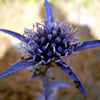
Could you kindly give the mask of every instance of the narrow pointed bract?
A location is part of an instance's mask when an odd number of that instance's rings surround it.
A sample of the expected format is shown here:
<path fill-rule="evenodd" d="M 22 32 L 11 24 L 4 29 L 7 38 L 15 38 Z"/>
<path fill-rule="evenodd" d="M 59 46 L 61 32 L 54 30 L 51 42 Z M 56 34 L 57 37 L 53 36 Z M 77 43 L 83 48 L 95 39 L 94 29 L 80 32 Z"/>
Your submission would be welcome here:
<path fill-rule="evenodd" d="M 52 9 L 50 5 L 47 0 L 45 0 L 46 12 L 46 16 L 48 20 L 50 17 L 51 22 L 54 22 L 54 19 Z"/>
<path fill-rule="evenodd" d="M 5 70 L 1 73 L 0 74 L 0 78 L 2 78 L 13 73 L 25 68 L 30 66 L 31 65 L 35 64 L 36 63 L 32 61 L 28 61 L 33 58 L 28 58 L 26 59 L 25 59 L 13 65 L 7 69 Z"/>
<path fill-rule="evenodd" d="M 24 36 L 12 31 L 4 29 L 0 29 L 0 31 L 8 34 L 15 37 L 16 38 L 23 41 L 23 42 L 28 43 L 29 41 L 27 39 L 26 40 Z"/>
<path fill-rule="evenodd" d="M 74 51 L 78 51 L 91 48 L 100 46 L 100 40 L 89 40 L 91 41 L 87 41 L 80 43 L 79 43 L 74 47 Z M 80 46 L 80 44 L 81 44 L 81 45 Z"/>
<path fill-rule="evenodd" d="M 80 81 L 76 75 L 69 67 L 70 66 L 67 66 L 64 62 L 63 64 L 57 63 L 58 66 L 70 77 L 75 84 L 76 85 L 76 89 L 77 87 L 85 97 L 88 98 L 87 94 L 83 86 Z"/>
<path fill-rule="evenodd" d="M 29 81 L 29 83 L 33 81 L 34 79 L 38 77 L 39 76 L 32 75 Z"/>

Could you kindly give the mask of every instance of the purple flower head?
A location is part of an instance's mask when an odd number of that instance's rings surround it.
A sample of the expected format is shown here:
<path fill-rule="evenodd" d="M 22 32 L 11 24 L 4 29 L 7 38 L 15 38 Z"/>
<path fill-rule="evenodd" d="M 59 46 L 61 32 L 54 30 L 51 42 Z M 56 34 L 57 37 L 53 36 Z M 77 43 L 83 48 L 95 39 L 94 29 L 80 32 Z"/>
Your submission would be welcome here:
<path fill-rule="evenodd" d="M 2 78 L 8 75 L 20 70 L 24 68 L 31 71 L 32 72 L 32 76 L 30 80 L 31 81 L 36 78 L 36 77 L 41 76 L 45 77 L 48 71 L 49 71 L 54 67 L 51 67 L 53 61 L 53 63 L 54 63 L 66 73 L 72 80 L 76 86 L 86 98 L 88 97 L 83 86 L 78 78 L 75 73 L 71 70 L 69 66 L 67 65 L 68 63 L 69 62 L 68 59 L 69 55 L 73 53 L 74 54 L 76 55 L 79 52 L 75 52 L 82 50 L 95 47 L 100 46 L 100 40 L 94 40 L 82 42 L 78 43 L 79 39 L 77 31 L 77 28 L 73 29 L 72 24 L 68 25 L 69 24 L 65 24 L 65 21 L 59 22 L 56 18 L 56 21 L 53 16 L 52 10 L 47 0 L 45 0 L 46 12 L 46 18 L 43 19 L 42 23 L 39 23 L 33 24 L 33 29 L 26 29 L 25 27 L 24 33 L 23 35 L 17 34 L 19 33 L 14 32 L 4 29 L 0 29 L 0 31 L 6 33 L 15 37 L 20 40 L 21 40 L 21 48 L 24 49 L 24 52 L 22 56 L 22 60 L 19 62 L 13 65 L 4 71 L 0 74 L 0 78 Z M 46 100 L 48 100 L 49 92 L 50 92 L 48 82 L 49 84 L 49 80 L 48 79 L 46 84 L 45 80 L 47 78 L 42 78 L 44 82 L 45 85 L 43 85 L 44 89 L 45 95 Z M 55 82 L 57 83 L 53 85 L 56 85 L 60 87 L 62 83 L 64 87 L 65 85 L 65 83 L 57 82 L 59 83 Z M 29 57 L 29 58 L 24 59 L 24 58 L 28 53 Z M 65 62 L 64 63 L 64 58 L 65 56 L 67 60 L 67 64 Z"/>
<path fill-rule="evenodd" d="M 63 56 L 67 57 L 66 58 L 72 53 L 74 53 L 74 47 L 77 42 L 78 42 L 79 38 L 80 37 L 77 37 L 76 29 L 73 30 L 73 27 L 71 25 L 65 24 L 64 20 L 63 22 L 59 22 L 56 20 L 52 22 L 51 23 L 51 18 L 50 16 L 47 20 L 46 17 L 42 22 L 42 24 L 38 23 L 35 24 L 37 25 L 34 25 L 33 29 L 29 30 L 30 29 L 25 29 L 24 31 L 24 35 L 26 39 L 27 41 L 28 39 L 28 43 L 26 44 L 24 44 L 23 39 L 22 37 L 21 44 L 23 49 L 24 47 L 24 55 L 23 53 L 24 57 L 27 53 L 30 54 L 30 57 L 33 57 L 33 61 L 40 62 L 39 64 L 48 65 L 52 62 L 60 62 L 64 61 Z M 35 32 L 35 28 L 37 29 Z"/>

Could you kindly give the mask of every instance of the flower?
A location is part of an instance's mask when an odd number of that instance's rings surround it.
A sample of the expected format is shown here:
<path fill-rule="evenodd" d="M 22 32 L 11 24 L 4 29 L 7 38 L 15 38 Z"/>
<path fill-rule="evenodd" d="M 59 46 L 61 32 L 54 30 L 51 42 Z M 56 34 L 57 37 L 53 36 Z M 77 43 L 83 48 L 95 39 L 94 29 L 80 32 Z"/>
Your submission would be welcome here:
<path fill-rule="evenodd" d="M 54 19 L 53 15 L 52 10 L 47 0 L 45 0 L 46 12 L 46 18 L 41 22 L 43 23 L 36 23 L 36 25 L 33 24 L 33 29 L 26 29 L 25 28 L 23 36 L 15 32 L 13 32 L 9 30 L 4 29 L 0 29 L 0 31 L 6 33 L 15 37 L 21 41 L 21 48 L 25 49 L 24 50 L 24 54 L 22 56 L 22 60 L 19 62 L 13 65 L 4 71 L 0 74 L 0 78 L 2 78 L 8 75 L 20 70 L 24 68 L 29 69 L 33 74 L 30 80 L 31 81 L 35 78 L 39 76 L 46 76 L 46 73 L 52 69 L 54 67 L 51 67 L 52 62 L 54 63 L 66 73 L 72 80 L 76 86 L 86 98 L 88 97 L 86 92 L 83 86 L 80 81 L 76 75 L 71 69 L 68 65 L 68 58 L 70 54 L 73 53 L 73 54 L 77 54 L 79 52 L 75 52 L 82 50 L 95 47 L 100 46 L 100 40 L 94 40 L 82 42 L 78 43 L 79 37 L 78 38 L 77 28 L 73 29 L 72 24 L 68 25 L 69 24 L 65 24 L 65 21 L 59 22 L 59 21 Z M 48 99 L 49 90 L 47 90 L 48 93 L 45 92 L 46 99 L 47 97 Z M 67 65 L 64 61 L 64 57 L 66 57 L 67 59 Z M 29 57 L 25 59 L 24 58 L 25 54 L 26 55 L 29 54 Z M 47 86 L 47 87 L 44 85 L 45 88 L 48 88 L 50 86 L 45 83 Z M 37 29 L 35 32 L 35 28 Z M 62 83 L 57 82 L 60 84 Z"/>

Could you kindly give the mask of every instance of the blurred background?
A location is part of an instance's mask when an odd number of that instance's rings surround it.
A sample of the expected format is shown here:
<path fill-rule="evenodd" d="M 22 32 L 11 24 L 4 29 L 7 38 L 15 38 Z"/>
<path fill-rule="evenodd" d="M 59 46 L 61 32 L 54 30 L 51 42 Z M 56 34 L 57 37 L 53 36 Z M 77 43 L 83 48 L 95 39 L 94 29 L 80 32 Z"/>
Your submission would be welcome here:
<path fill-rule="evenodd" d="M 55 19 L 57 18 L 61 22 L 64 18 L 67 24 L 68 23 L 72 23 L 74 28 L 77 27 L 78 29 L 79 34 L 80 38 L 80 41 L 84 41 L 96 39 L 100 39 L 100 0 L 47 0 L 49 1 L 53 11 Z M 24 30 L 24 28 L 28 28 L 31 29 L 33 24 L 33 23 L 42 21 L 46 15 L 45 12 L 44 0 L 0 0 L 0 28 L 11 30 L 17 32 L 21 34 L 23 34 Z M 86 89 L 89 99 L 87 100 L 100 100 L 100 47 L 96 47 L 91 49 L 80 51 L 80 53 L 76 55 L 76 56 L 72 54 L 69 58 L 69 65 L 77 75 Z M 37 79 L 36 79 L 29 84 L 28 82 L 31 76 L 31 73 L 23 69 L 23 70 L 20 71 L 1 79 L 0 80 L 0 100 L 35 100 L 39 93 L 42 93 L 41 82 L 41 80 Z M 4 33 L 0 32 L 0 72 L 7 68 L 13 64 L 19 61 L 21 57 L 23 51 L 19 49 L 20 45 L 20 41 L 13 37 Z M 55 100 L 86 100 L 82 94 L 75 88 L 75 86 L 66 74 L 58 68 L 55 70 L 54 68 L 52 71 L 56 80 L 63 80 L 67 82 L 70 82 L 74 87 L 73 89 L 65 88 L 60 88 L 57 96 Z M 57 73 L 54 72 L 57 71 Z"/>

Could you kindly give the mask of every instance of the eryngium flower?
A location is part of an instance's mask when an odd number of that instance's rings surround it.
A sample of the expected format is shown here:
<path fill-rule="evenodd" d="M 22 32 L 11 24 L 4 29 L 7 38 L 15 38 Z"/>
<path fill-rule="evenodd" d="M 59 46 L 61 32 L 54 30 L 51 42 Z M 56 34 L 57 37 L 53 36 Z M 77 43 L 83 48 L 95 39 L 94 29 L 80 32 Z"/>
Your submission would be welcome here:
<path fill-rule="evenodd" d="M 52 10 L 47 0 L 45 0 L 46 12 L 46 18 L 41 22 L 43 23 L 36 23 L 36 25 L 33 24 L 33 29 L 25 29 L 23 35 L 17 34 L 19 33 L 14 32 L 4 29 L 0 29 L 0 31 L 4 32 L 13 36 L 21 40 L 21 46 L 24 50 L 24 54 L 22 56 L 22 60 L 19 62 L 13 65 L 4 71 L 0 74 L 0 78 L 1 78 L 13 73 L 22 69 L 25 68 L 29 69 L 33 74 L 30 80 L 30 81 L 37 77 L 41 75 L 46 77 L 46 73 L 52 69 L 54 67 L 51 67 L 52 63 L 53 62 L 65 72 L 72 80 L 75 84 L 77 89 L 78 88 L 86 98 L 88 97 L 83 86 L 82 85 L 80 81 L 76 75 L 70 68 L 68 65 L 68 58 L 71 53 L 77 54 L 78 53 L 74 51 L 78 51 L 86 49 L 95 47 L 100 46 L 100 40 L 94 40 L 82 42 L 78 43 L 79 37 L 77 37 L 78 33 L 76 32 L 77 28 L 73 29 L 72 24 L 69 25 L 64 22 L 65 21 L 60 22 L 54 19 L 53 15 Z M 48 92 L 45 91 L 45 98 L 48 98 Z M 24 60 L 24 56 L 29 53 L 29 57 L 25 59 Z M 65 56 L 67 58 L 67 65 L 64 61 Z M 47 85 L 46 88 L 50 85 Z M 35 32 L 35 28 L 37 29 Z M 44 89 L 49 91 L 48 89 Z"/>
<path fill-rule="evenodd" d="M 79 38 L 76 33 L 77 28 L 76 28 L 73 30 L 72 24 L 68 25 L 69 24 L 65 24 L 64 20 L 63 22 L 58 22 L 57 20 L 53 22 L 50 21 L 50 17 L 49 19 L 44 19 L 42 23 L 43 24 L 37 23 L 36 22 L 36 26 L 34 25 L 33 24 L 33 29 L 29 30 L 30 29 L 25 29 L 24 32 L 25 37 L 27 37 L 24 39 L 28 40 L 28 43 L 23 46 L 23 37 L 22 40 L 22 48 L 24 48 L 25 54 L 24 52 L 23 56 L 28 53 L 30 54 L 30 57 L 33 57 L 33 61 L 40 62 L 37 65 L 37 66 L 41 64 L 42 64 L 46 65 L 45 64 L 49 65 L 52 62 L 60 62 L 64 61 L 63 57 L 61 56 L 64 56 L 68 58 L 68 56 L 72 53 L 77 54 L 75 53 L 74 52 L 74 47 L 77 42 L 78 42 Z M 36 32 L 34 28 L 38 29 L 37 30 Z M 79 45 L 80 44 L 76 45 L 79 46 Z M 81 42 L 80 45 L 82 44 Z"/>

